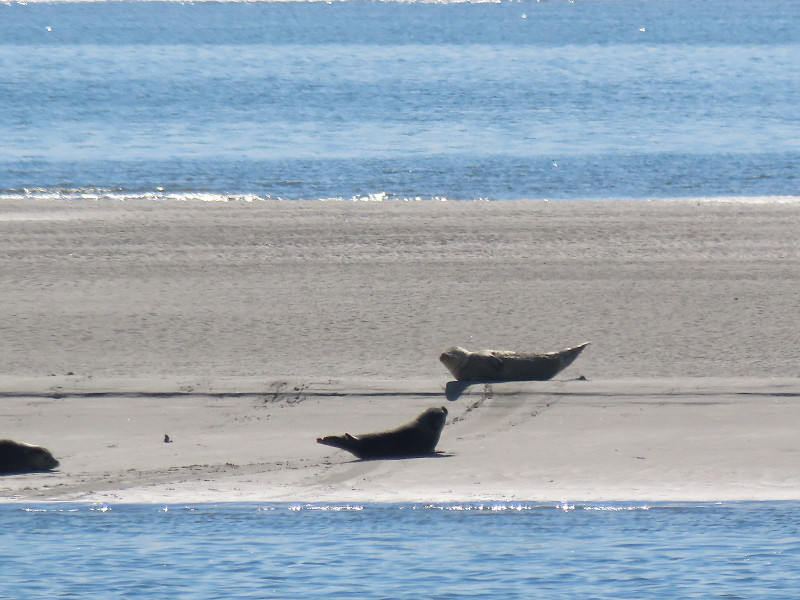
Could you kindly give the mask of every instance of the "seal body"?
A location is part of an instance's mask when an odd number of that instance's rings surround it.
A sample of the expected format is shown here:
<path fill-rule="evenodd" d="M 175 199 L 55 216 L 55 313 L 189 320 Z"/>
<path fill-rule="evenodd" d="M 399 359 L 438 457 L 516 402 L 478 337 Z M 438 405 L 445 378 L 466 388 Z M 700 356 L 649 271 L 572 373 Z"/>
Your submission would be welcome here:
<path fill-rule="evenodd" d="M 10 440 L 0 440 L 0 474 L 5 474 L 47 471 L 59 467 L 59 463 L 48 450 L 42 447 Z"/>
<path fill-rule="evenodd" d="M 355 436 L 348 433 L 318 438 L 317 443 L 335 447 L 349 452 L 361 459 L 395 458 L 425 456 L 433 454 L 446 421 L 447 411 L 446 407 L 432 407 L 423 412 L 413 421 L 392 430 Z"/>
<path fill-rule="evenodd" d="M 460 347 L 451 347 L 440 355 L 440 360 L 458 381 L 490 382 L 513 381 L 542 381 L 550 379 L 571 364 L 590 342 L 586 342 L 577 346 L 550 353 L 523 353 L 493 350 L 485 350 L 478 352 L 470 352 Z"/>

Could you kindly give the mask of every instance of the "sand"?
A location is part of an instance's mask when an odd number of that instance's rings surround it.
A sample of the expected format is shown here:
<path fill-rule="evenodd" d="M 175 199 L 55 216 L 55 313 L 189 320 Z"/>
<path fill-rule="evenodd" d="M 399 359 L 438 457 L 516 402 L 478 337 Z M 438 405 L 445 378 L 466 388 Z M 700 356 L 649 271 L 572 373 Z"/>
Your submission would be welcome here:
<path fill-rule="evenodd" d="M 0 437 L 46 445 L 62 463 L 53 473 L 0 476 L 0 497 L 6 501 L 158 502 L 163 503 L 226 502 L 716 501 L 800 499 L 800 235 L 800 201 L 517 202 L 314 202 L 84 201 L 4 199 L 0 201 L 0 313 L 4 318 L 0 343 Z M 444 396 L 449 374 L 437 358 L 448 345 L 548 352 L 590 340 L 592 344 L 554 381 L 473 385 L 454 402 Z M 450 411 L 436 457 L 368 462 L 315 442 L 320 435 L 370 432 L 401 425 L 432 405 Z"/>

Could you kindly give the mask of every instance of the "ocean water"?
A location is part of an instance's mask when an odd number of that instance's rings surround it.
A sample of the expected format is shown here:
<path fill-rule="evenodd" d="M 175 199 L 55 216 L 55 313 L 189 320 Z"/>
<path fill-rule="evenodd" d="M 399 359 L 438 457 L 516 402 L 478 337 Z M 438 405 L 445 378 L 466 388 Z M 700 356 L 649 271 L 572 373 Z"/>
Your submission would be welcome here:
<path fill-rule="evenodd" d="M 800 195 L 800 2 L 781 0 L 616 0 L 474 3 L 353 2 L 164 3 L 160 2 L 0 3 L 0 197 L 128 198 L 163 197 L 319 199 L 323 198 L 574 199 Z"/>
<path fill-rule="evenodd" d="M 238 504 L 180 506 L 55 504 L 0 506 L 1 598 L 309 598 L 487 598 L 676 599 L 680 598 L 783 599 L 796 597 L 800 564 L 800 503 L 775 503 L 640 505 L 538 505 L 489 503 L 465 505 L 272 505 Z"/>

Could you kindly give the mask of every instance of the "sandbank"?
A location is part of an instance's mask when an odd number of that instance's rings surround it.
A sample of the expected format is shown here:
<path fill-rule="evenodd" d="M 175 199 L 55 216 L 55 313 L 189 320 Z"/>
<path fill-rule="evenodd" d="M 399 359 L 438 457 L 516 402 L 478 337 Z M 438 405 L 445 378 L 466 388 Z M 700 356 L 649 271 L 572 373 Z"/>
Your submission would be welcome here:
<path fill-rule="evenodd" d="M 13 502 L 63 501 L 184 503 L 242 501 L 266 502 L 675 501 L 799 500 L 800 406 L 800 203 L 730 201 L 441 203 L 77 201 L 0 199 L 0 310 L 5 318 L 0 344 L 0 437 L 44 445 L 62 462 L 54 472 L 0 477 L 0 498 Z M 449 375 L 436 358 L 447 346 L 549 351 L 591 340 L 586 351 L 553 381 L 474 385 L 452 402 L 444 396 Z M 342 451 L 316 444 L 318 435 L 374 432 L 407 422 L 427 407 L 444 405 L 450 413 L 434 458 L 363 462 Z"/>

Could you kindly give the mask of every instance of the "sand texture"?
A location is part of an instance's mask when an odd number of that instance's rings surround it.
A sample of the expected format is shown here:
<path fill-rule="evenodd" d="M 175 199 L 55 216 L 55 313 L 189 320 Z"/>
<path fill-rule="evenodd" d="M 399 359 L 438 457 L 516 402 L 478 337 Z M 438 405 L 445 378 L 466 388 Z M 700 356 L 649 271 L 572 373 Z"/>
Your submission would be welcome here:
<path fill-rule="evenodd" d="M 86 202 L 1 200 L 0 205 L 0 412 L 0 437 L 44 445 L 62 462 L 53 473 L 0 476 L 0 496 L 7 501 L 180 502 L 261 501 L 318 502 L 519 500 L 523 501 L 800 499 L 800 203 L 679 201 L 659 202 L 356 203 L 346 202 Z M 437 357 L 447 346 L 545 352 L 585 342 L 592 344 L 554 381 L 471 385 L 453 402 L 443 393 L 450 376 Z M 435 457 L 367 462 L 314 441 L 321 435 L 378 431 L 406 423 L 429 406 L 447 406 L 449 414 Z"/>

